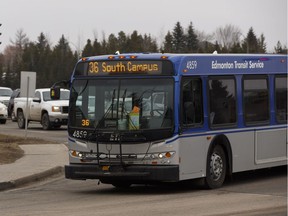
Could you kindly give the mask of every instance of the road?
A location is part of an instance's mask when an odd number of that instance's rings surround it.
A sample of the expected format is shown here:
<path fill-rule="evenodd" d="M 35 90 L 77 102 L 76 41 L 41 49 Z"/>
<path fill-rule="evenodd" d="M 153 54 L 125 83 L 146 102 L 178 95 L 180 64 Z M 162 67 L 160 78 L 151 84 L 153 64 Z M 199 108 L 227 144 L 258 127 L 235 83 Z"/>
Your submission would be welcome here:
<path fill-rule="evenodd" d="M 63 126 L 62 125 L 60 129 L 55 129 L 47 131 L 43 130 L 41 124 L 36 122 L 34 123 L 32 122 L 28 124 L 27 135 L 27 137 L 41 138 L 42 139 L 53 141 L 61 143 L 67 143 L 67 126 Z M 25 138 L 26 134 L 26 130 L 24 129 L 19 129 L 17 123 L 18 122 L 12 122 L 11 120 L 7 120 L 7 124 L 0 124 L 0 133 L 3 134 L 12 135 L 16 135 Z"/>
<path fill-rule="evenodd" d="M 89 180 L 85 181 L 68 180 L 61 176 L 13 190 L 0 192 L 0 216 L 40 216 L 56 215 L 71 216 L 75 215 L 124 216 L 151 216 L 157 215 L 174 216 L 178 215 L 189 216 L 199 215 L 212 216 L 253 216 L 257 215 L 266 216 L 283 216 L 287 215 L 287 167 L 278 167 L 280 168 L 265 169 L 256 171 L 234 174 L 232 181 L 227 181 L 221 189 L 213 190 L 205 190 L 200 186 L 198 180 L 189 181 L 179 184 L 164 184 L 151 186 L 139 185 L 133 185 L 128 189 L 117 189 L 110 185 L 100 184 L 96 181 Z M 28 136 L 42 138 L 66 143 L 67 137 L 66 127 L 60 130 L 43 131 L 40 124 L 29 124 L 28 131 Z M 4 125 L 0 125 L 0 133 L 25 136 L 25 131 L 18 128 L 16 123 L 9 121 Z"/>
<path fill-rule="evenodd" d="M 286 167 L 271 169 L 254 172 L 250 172 L 239 174 L 234 176 L 234 180 L 225 184 L 221 189 L 213 190 L 205 190 L 198 186 L 196 181 L 192 181 L 179 184 L 165 184 L 152 186 L 138 185 L 134 185 L 128 189 L 117 189 L 110 185 L 101 184 L 97 186 L 97 181 L 84 181 L 66 180 L 63 176 L 23 188 L 2 192 L 0 194 L 0 216 L 45 216 L 52 215 L 71 216 L 75 215 L 118 216 L 152 216 L 157 215 L 174 216 L 178 215 L 185 216 L 203 215 L 208 216 L 241 216 L 239 215 L 252 216 L 258 215 L 265 216 L 285 216 L 287 212 L 287 190 Z"/>

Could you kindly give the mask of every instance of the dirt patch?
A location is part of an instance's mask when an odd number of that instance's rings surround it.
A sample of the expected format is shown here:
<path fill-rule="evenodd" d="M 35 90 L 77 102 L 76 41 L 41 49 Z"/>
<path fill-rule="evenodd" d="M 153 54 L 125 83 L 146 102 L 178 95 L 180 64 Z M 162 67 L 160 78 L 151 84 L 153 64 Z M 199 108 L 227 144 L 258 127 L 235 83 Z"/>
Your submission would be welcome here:
<path fill-rule="evenodd" d="M 24 152 L 19 146 L 19 145 L 32 144 L 53 144 L 56 142 L 53 142 L 37 138 L 26 138 L 14 136 L 4 135 L 0 134 L 0 165 L 3 164 L 7 164 L 15 162 L 16 160 L 24 156 Z"/>

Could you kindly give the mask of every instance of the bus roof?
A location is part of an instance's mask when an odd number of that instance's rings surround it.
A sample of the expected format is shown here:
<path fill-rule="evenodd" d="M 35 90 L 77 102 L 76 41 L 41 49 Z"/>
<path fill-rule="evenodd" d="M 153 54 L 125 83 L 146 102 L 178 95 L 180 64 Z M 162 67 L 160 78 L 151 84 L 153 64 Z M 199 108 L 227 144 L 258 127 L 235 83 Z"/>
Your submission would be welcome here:
<path fill-rule="evenodd" d="M 111 55 L 105 55 L 88 57 L 80 59 L 79 62 L 94 61 L 108 61 L 151 60 L 168 60 L 172 62 L 174 66 L 174 71 L 175 75 L 201 75 L 205 74 L 210 75 L 241 74 L 260 74 L 287 73 L 287 55 L 271 54 L 195 54 L 188 54 L 158 53 L 123 53 L 125 54 Z"/>

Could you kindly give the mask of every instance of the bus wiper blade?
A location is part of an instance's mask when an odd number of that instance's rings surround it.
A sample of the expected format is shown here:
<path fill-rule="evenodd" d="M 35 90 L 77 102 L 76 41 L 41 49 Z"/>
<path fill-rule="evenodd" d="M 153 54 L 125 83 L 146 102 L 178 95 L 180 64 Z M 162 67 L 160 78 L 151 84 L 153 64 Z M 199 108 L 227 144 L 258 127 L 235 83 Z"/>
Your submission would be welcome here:
<path fill-rule="evenodd" d="M 125 105 L 124 107 L 125 103 L 126 96 L 127 88 L 126 88 L 122 97 L 123 98 L 122 101 L 121 114 L 121 119 L 123 119 L 124 109 Z"/>
<path fill-rule="evenodd" d="M 95 130 L 99 129 L 101 125 L 107 117 L 110 111 L 112 110 L 112 119 L 113 117 L 113 111 L 114 103 L 115 93 L 116 89 L 113 90 L 112 102 L 110 106 L 109 106 L 107 110 L 104 114 L 102 118 L 100 119 L 98 123 L 95 127 Z"/>
<path fill-rule="evenodd" d="M 113 118 L 114 106 L 114 102 L 116 89 L 113 90 L 112 103 L 111 105 L 112 109 L 112 120 Z M 107 109 L 107 111 L 108 111 L 108 110 Z M 104 115 L 105 117 L 105 114 Z"/>

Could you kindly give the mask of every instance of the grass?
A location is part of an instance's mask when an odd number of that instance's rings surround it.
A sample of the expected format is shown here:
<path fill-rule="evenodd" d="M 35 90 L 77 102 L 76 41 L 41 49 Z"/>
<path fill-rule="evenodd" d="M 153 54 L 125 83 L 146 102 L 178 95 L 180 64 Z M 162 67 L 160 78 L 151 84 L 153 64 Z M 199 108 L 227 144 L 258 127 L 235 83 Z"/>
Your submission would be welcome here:
<path fill-rule="evenodd" d="M 24 156 L 24 152 L 19 146 L 19 145 L 32 144 L 52 144 L 52 142 L 38 138 L 29 138 L 29 137 L 26 139 L 22 137 L 12 136 L 0 134 L 0 165 L 12 163 Z M 54 141 L 53 144 L 55 143 Z"/>

